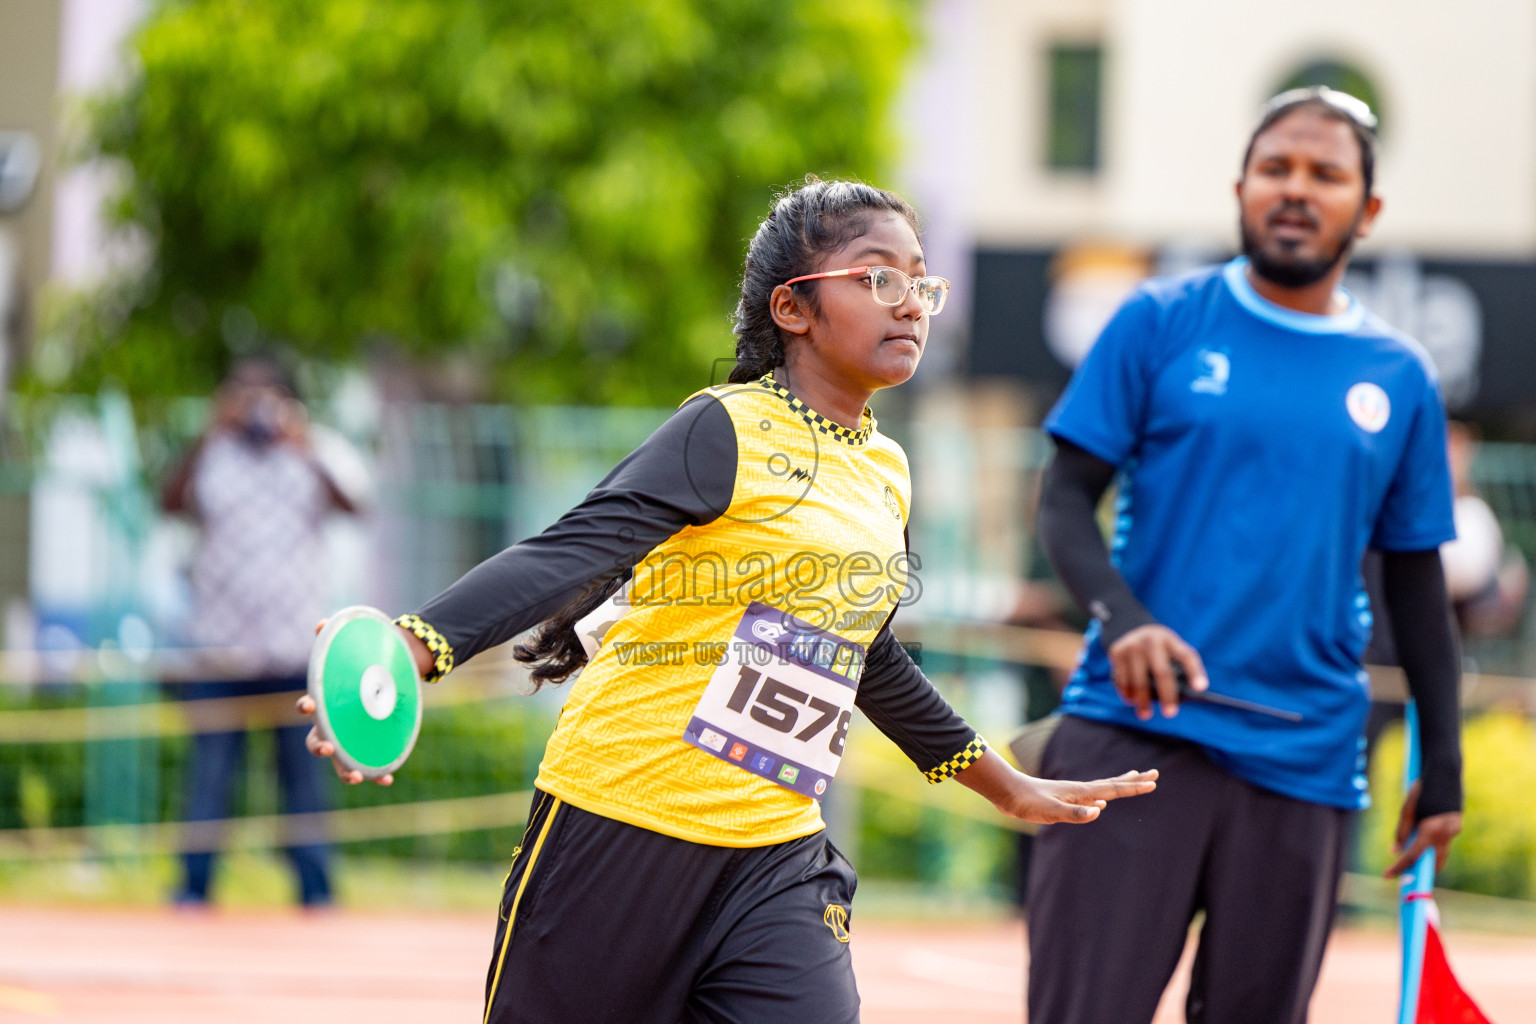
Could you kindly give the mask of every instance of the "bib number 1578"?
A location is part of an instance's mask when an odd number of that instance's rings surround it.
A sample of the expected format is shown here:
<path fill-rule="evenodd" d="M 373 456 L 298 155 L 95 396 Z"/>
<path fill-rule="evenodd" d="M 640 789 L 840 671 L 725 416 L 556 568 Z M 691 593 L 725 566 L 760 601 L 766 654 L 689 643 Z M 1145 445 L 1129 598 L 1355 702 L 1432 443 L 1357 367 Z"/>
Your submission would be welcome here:
<path fill-rule="evenodd" d="M 865 653 L 861 646 L 782 612 L 754 602 L 742 617 L 725 652 L 710 676 L 683 734 L 684 741 L 717 758 L 813 799 L 823 796 L 836 773 L 843 754 Z"/>
<path fill-rule="evenodd" d="M 725 707 L 738 713 L 746 712 L 751 719 L 779 733 L 792 734 L 795 740 L 808 743 L 830 729 L 825 745 L 828 752 L 837 757 L 842 756 L 851 715 L 850 711 L 833 702 L 811 694 L 749 667 L 740 666 L 738 680 Z"/>

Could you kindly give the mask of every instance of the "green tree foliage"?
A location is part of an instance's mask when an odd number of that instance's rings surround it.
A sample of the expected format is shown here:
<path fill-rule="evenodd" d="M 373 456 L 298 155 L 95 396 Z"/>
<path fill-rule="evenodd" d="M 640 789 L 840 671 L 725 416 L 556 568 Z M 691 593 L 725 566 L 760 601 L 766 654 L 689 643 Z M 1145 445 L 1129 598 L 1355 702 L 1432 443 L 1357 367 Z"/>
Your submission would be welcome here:
<path fill-rule="evenodd" d="M 135 395 L 199 392 L 213 384 L 231 351 L 274 341 L 320 362 L 341 362 L 381 343 L 427 361 L 458 351 L 486 370 L 494 394 L 543 401 L 676 401 L 680 390 L 707 383 L 711 361 L 733 352 L 728 323 L 746 240 L 777 189 L 811 172 L 877 179 L 896 142 L 888 112 L 911 41 L 917 0 L 580 0 L 573 4 L 477 0 L 163 0 L 132 44 L 138 70 L 127 88 L 94 108 L 94 149 L 130 170 L 115 218 L 149 242 L 148 269 L 76 308 L 61 330 L 70 387 L 115 380 Z"/>

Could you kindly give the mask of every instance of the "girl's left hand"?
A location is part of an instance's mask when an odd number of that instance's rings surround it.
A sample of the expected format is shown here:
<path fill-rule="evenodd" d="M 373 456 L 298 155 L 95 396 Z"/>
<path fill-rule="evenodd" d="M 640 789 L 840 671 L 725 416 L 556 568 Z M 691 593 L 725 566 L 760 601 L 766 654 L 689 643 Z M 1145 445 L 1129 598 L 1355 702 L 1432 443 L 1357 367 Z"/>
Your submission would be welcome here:
<path fill-rule="evenodd" d="M 1051 780 L 1032 777 L 1016 770 L 994 751 L 988 748 L 975 763 L 955 775 L 956 780 L 989 800 L 1003 814 L 1031 823 L 1085 823 L 1095 820 L 1108 801 L 1150 793 L 1156 788 L 1157 771 L 1130 771 L 1114 778 L 1084 782 Z"/>
<path fill-rule="evenodd" d="M 1155 789 L 1158 771 L 1132 771 L 1114 778 L 1083 782 L 1040 779 L 1019 773 L 1009 801 L 996 805 L 1004 814 L 1032 823 L 1084 823 L 1094 820 L 1110 800 L 1146 794 Z"/>

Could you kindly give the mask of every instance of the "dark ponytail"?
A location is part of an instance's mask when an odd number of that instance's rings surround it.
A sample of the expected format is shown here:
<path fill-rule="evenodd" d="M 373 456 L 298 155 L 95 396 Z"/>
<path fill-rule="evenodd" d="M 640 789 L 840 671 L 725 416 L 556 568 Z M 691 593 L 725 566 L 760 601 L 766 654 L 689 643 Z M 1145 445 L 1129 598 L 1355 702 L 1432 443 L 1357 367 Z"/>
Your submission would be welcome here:
<path fill-rule="evenodd" d="M 729 376 L 729 383 L 745 383 L 758 379 L 785 362 L 785 339 L 770 315 L 769 300 L 776 287 L 796 277 L 820 271 L 820 260 L 867 231 L 873 214 L 894 213 L 907 221 L 920 234 L 917 215 L 910 205 L 892 193 L 856 181 L 823 181 L 810 174 L 802 186 L 781 195 L 750 241 L 733 328 L 736 339 L 736 365 Z M 815 311 L 815 280 L 792 286 L 811 311 Z"/>
<path fill-rule="evenodd" d="M 624 573 L 609 581 L 593 586 L 536 628 L 528 640 L 514 645 L 513 654 L 516 661 L 533 666 L 530 675 L 535 692 L 547 683 L 557 685 L 586 665 L 587 655 L 575 630 L 575 625 L 627 582 L 630 574 Z"/>

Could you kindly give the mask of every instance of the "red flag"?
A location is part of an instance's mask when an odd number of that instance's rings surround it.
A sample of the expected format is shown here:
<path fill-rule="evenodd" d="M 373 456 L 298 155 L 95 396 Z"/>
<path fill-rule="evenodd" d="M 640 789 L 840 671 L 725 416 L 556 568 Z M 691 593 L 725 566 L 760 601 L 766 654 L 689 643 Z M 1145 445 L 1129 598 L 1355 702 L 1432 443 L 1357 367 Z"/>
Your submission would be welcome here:
<path fill-rule="evenodd" d="M 1418 1006 L 1414 1024 L 1492 1024 L 1461 987 L 1451 970 L 1440 938 L 1436 921 L 1431 913 L 1426 928 Z"/>

